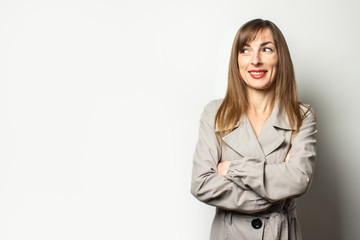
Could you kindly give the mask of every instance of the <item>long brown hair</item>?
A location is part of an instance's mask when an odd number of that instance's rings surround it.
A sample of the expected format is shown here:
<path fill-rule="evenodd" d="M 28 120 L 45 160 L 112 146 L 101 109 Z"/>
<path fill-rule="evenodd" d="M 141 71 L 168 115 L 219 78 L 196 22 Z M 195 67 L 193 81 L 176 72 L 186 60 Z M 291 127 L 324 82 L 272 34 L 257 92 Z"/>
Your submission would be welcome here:
<path fill-rule="evenodd" d="M 232 131 L 242 115 L 247 111 L 249 104 L 246 88 L 246 84 L 240 74 L 238 66 L 238 55 L 241 49 L 248 43 L 255 39 L 258 33 L 269 28 L 271 32 L 278 55 L 277 73 L 275 81 L 275 101 L 277 101 L 280 109 L 285 108 L 291 127 L 295 127 L 298 131 L 302 123 L 302 117 L 304 113 L 299 104 L 296 84 L 294 70 L 288 47 L 284 37 L 278 27 L 269 20 L 255 19 L 244 24 L 238 31 L 235 37 L 232 47 L 229 66 L 228 79 L 228 85 L 225 97 L 215 117 L 215 126 L 220 132 L 221 137 L 228 134 Z"/>

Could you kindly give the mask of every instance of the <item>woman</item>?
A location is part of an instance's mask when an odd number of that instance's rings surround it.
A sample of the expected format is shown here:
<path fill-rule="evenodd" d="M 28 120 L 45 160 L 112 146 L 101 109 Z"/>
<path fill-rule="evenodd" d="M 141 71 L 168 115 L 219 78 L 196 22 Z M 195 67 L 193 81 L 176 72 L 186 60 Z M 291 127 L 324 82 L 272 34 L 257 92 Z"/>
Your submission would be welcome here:
<path fill-rule="evenodd" d="M 308 191 L 314 172 L 316 149 L 316 122 L 314 112 L 309 106 L 298 101 L 294 71 L 287 44 L 280 30 L 272 22 L 256 19 L 245 23 L 237 33 L 233 44 L 230 61 L 227 92 L 224 100 L 214 100 L 206 106 L 200 120 L 199 140 L 194 154 L 191 192 L 198 200 L 216 207 L 216 214 L 212 225 L 211 240 L 278 239 L 301 239 L 300 227 L 297 219 L 295 199 Z"/>

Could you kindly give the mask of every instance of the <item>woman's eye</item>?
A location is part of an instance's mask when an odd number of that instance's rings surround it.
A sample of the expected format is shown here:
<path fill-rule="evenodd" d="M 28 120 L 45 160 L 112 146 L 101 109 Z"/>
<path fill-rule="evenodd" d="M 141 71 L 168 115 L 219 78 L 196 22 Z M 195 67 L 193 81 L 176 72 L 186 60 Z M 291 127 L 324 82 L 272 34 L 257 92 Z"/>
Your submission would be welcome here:
<path fill-rule="evenodd" d="M 267 47 L 263 49 L 265 50 L 263 51 L 268 52 L 272 52 L 274 50 L 268 47 Z"/>
<path fill-rule="evenodd" d="M 245 53 L 245 54 L 249 52 L 249 50 L 247 49 L 241 49 L 240 53 L 241 51 L 241 53 Z"/>

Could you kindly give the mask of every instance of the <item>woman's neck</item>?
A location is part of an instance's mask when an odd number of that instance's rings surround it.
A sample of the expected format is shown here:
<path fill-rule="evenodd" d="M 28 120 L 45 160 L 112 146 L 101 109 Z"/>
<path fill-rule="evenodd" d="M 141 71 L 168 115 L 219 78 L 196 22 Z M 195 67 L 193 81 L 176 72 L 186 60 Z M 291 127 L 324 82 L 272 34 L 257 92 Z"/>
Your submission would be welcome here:
<path fill-rule="evenodd" d="M 250 89 L 247 90 L 248 95 L 249 107 L 248 105 L 247 113 L 252 115 L 255 116 L 259 116 L 270 115 L 274 105 L 275 95 L 274 91 L 261 91 Z"/>

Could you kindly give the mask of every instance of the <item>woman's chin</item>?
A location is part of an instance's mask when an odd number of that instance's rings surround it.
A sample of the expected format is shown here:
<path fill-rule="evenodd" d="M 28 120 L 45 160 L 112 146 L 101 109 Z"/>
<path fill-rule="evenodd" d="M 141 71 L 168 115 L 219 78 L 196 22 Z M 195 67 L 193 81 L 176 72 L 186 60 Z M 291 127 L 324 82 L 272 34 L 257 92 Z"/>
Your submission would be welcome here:
<path fill-rule="evenodd" d="M 248 88 L 249 90 L 258 91 L 264 92 L 265 91 L 273 90 L 272 86 L 270 85 L 248 85 Z"/>

